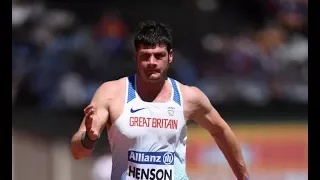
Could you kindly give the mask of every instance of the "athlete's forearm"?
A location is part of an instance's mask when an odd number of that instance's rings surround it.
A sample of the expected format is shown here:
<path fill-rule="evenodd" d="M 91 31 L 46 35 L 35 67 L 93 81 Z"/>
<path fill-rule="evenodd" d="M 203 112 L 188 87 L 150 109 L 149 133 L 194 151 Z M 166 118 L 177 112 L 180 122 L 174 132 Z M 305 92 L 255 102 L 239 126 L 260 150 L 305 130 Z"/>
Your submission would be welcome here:
<path fill-rule="evenodd" d="M 223 153 L 232 169 L 238 180 L 244 180 L 248 178 L 248 174 L 242 155 L 239 143 L 238 142 L 235 135 L 230 128 L 225 128 L 225 129 L 221 131 L 221 133 L 216 134 L 214 137 L 217 144 Z"/>
<path fill-rule="evenodd" d="M 82 131 L 78 131 L 72 138 L 71 145 L 71 149 L 73 158 L 76 159 L 81 159 L 81 158 L 89 156 L 92 152 L 93 149 L 89 149 L 84 147 L 82 141 L 81 142 L 81 137 L 84 132 Z"/>

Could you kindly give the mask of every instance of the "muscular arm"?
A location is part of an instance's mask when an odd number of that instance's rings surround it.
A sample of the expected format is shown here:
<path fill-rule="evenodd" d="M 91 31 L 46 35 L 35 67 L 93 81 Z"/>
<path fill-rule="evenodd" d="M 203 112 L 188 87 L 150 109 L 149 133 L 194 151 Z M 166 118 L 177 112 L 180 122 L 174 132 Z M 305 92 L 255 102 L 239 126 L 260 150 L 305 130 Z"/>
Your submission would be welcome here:
<path fill-rule="evenodd" d="M 190 119 L 194 120 L 201 126 L 207 130 L 215 140 L 219 148 L 220 148 L 236 176 L 240 180 L 245 180 L 248 176 L 248 175 L 242 155 L 239 143 L 235 135 L 229 126 L 222 118 L 219 114 L 213 107 L 205 94 L 197 88 L 193 87 L 188 87 L 188 102 L 191 108 Z"/>
<path fill-rule="evenodd" d="M 92 128 L 91 128 L 95 133 L 100 134 L 106 126 L 106 124 L 108 120 L 109 115 L 108 108 L 109 101 L 108 94 L 110 83 L 105 83 L 99 87 L 93 97 L 91 103 L 96 109 L 95 108 L 96 112 L 97 119 L 96 117 L 93 123 L 92 121 Z M 88 149 L 83 146 L 81 141 L 81 137 L 82 133 L 86 131 L 85 120 L 85 116 L 78 130 L 74 135 L 72 138 L 71 144 L 71 148 L 72 154 L 75 159 L 79 159 L 87 156 L 91 154 L 92 150 L 93 149 Z"/>

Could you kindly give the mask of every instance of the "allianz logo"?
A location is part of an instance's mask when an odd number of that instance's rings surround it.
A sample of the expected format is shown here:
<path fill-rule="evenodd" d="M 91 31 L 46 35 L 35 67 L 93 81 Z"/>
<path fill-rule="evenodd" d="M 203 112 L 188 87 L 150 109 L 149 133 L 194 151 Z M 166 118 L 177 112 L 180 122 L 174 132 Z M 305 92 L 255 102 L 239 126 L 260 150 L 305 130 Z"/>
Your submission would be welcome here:
<path fill-rule="evenodd" d="M 168 165 L 172 165 L 174 161 L 174 154 L 171 152 L 145 152 L 129 151 L 129 155 L 128 159 L 129 161 L 141 164 L 151 164 Z"/>

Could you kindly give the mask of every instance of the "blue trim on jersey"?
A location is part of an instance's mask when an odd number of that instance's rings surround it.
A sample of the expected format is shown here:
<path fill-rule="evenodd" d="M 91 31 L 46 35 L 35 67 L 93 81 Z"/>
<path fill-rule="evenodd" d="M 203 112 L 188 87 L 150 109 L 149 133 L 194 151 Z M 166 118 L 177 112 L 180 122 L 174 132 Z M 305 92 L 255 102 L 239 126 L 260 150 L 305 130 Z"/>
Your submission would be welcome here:
<path fill-rule="evenodd" d="M 128 86 L 127 103 L 128 103 L 134 99 L 136 98 L 135 89 L 135 75 L 130 75 L 132 76 L 128 76 Z M 172 84 L 173 90 L 173 101 L 177 103 L 177 104 L 181 106 L 180 92 L 179 92 L 176 81 L 174 79 L 170 78 L 169 78 Z"/>
<path fill-rule="evenodd" d="M 181 106 L 180 94 L 175 80 L 171 78 L 169 78 L 172 84 L 173 90 L 173 94 L 174 92 L 173 97 L 173 101 L 180 105 Z"/>
<path fill-rule="evenodd" d="M 132 100 L 136 98 L 135 89 L 135 75 L 130 75 L 132 76 L 128 76 L 128 90 L 127 99 L 127 103 L 128 103 Z"/>

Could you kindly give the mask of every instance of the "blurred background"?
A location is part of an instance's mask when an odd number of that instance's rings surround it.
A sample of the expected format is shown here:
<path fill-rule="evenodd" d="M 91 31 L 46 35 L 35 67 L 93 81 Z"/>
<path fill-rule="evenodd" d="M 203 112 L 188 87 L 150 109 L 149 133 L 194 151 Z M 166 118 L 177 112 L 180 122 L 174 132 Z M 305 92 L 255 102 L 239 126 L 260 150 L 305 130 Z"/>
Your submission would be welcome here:
<path fill-rule="evenodd" d="M 91 1 L 12 0 L 12 97 L 13 115 L 12 152 L 13 180 L 108 180 L 111 164 L 109 155 L 110 151 L 106 131 L 98 143 L 92 157 L 76 161 L 72 159 L 70 151 L 70 139 L 77 130 L 83 117 L 83 108 L 88 104 L 99 85 L 106 81 L 126 76 L 135 72 L 133 54 L 132 33 L 139 21 L 148 19 L 168 23 L 173 28 L 174 59 L 169 75 L 186 84 L 196 86 L 205 92 L 215 107 L 237 133 L 252 180 L 306 180 L 308 167 L 307 163 L 308 71 L 308 0 L 178 0 L 148 1 L 144 0 L 126 1 L 121 0 Z M 187 169 L 191 180 L 231 180 L 235 179 L 225 159 L 211 137 L 194 123 L 188 124 Z"/>

